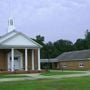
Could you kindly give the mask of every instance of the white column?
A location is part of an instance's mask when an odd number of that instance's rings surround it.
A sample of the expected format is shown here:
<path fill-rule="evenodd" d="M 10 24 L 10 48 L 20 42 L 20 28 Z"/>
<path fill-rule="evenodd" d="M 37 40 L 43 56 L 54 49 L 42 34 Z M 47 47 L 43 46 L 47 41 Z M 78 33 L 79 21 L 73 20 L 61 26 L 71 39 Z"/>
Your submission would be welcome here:
<path fill-rule="evenodd" d="M 38 70 L 41 70 L 40 65 L 40 48 L 38 48 Z"/>
<path fill-rule="evenodd" d="M 20 60 L 21 60 L 20 64 L 21 62 L 21 66 L 20 70 L 23 70 L 23 60 L 21 56 Z"/>
<path fill-rule="evenodd" d="M 12 48 L 11 51 L 11 70 L 13 73 L 14 69 L 14 48 Z"/>
<path fill-rule="evenodd" d="M 32 50 L 32 70 L 34 70 L 34 50 Z"/>
<path fill-rule="evenodd" d="M 25 48 L 25 71 L 28 71 L 28 62 L 27 59 L 28 61 L 27 52 L 27 48 Z"/>

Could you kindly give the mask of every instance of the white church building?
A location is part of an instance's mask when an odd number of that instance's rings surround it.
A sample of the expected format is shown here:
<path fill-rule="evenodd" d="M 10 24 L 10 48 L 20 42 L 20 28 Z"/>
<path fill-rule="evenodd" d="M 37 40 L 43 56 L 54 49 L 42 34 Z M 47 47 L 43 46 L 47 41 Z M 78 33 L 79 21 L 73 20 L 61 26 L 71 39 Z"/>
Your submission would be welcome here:
<path fill-rule="evenodd" d="M 28 71 L 32 70 L 32 71 L 36 70 L 40 71 L 41 70 L 40 65 L 40 48 L 42 48 L 42 46 L 36 42 L 26 35 L 22 33 L 15 30 L 13 19 L 9 19 L 8 26 L 8 33 L 7 33 L 4 35 L 0 37 L 0 72 L 3 71 L 13 72 L 16 71 Z"/>

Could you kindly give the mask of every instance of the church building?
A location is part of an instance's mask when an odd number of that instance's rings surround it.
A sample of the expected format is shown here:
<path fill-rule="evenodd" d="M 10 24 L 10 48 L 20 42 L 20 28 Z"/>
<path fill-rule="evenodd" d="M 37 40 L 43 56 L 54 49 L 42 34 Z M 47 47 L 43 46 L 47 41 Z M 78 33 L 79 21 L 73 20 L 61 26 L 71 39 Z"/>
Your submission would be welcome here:
<path fill-rule="evenodd" d="M 14 22 L 12 18 L 10 18 L 8 22 L 8 32 L 4 35 L 0 37 L 0 72 L 6 71 L 8 72 L 23 71 L 31 71 L 29 70 L 35 71 L 35 70 L 39 71 L 41 70 L 40 65 L 40 48 L 42 48 L 42 46 L 33 40 L 28 36 L 22 33 L 15 30 Z"/>

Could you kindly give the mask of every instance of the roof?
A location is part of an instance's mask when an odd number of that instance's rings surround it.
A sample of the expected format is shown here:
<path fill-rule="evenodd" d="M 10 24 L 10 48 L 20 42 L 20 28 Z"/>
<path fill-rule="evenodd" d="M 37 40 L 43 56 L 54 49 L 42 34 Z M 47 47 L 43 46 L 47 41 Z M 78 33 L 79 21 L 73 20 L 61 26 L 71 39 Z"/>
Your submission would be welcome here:
<path fill-rule="evenodd" d="M 33 48 L 41 48 L 42 46 L 33 40 L 28 36 L 20 32 L 14 30 L 4 35 L 0 38 L 0 48 L 4 48 L 13 47 L 27 47 L 30 48 L 28 47 Z"/>
<path fill-rule="evenodd" d="M 84 50 L 76 51 L 66 52 L 62 54 L 55 58 L 58 59 L 60 61 L 64 61 L 77 60 L 81 60 L 90 59 L 90 49 L 86 50 Z"/>
<path fill-rule="evenodd" d="M 41 59 L 41 61 L 40 59 L 41 63 L 45 63 L 52 62 L 58 62 L 58 60 L 56 59 Z"/>

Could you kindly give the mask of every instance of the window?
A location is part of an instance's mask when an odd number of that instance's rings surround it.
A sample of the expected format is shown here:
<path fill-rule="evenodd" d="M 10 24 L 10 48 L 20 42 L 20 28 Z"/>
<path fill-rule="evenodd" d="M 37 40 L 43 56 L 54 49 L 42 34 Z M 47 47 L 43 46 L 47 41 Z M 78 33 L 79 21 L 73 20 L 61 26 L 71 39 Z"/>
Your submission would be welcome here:
<path fill-rule="evenodd" d="M 84 67 L 84 63 L 82 62 L 80 62 L 79 65 L 79 67 Z"/>
<path fill-rule="evenodd" d="M 10 19 L 10 25 L 13 25 L 13 21 L 14 20 Z"/>
<path fill-rule="evenodd" d="M 65 64 L 62 65 L 64 68 L 68 66 Z"/>
<path fill-rule="evenodd" d="M 63 67 L 67 67 L 67 65 L 63 65 Z"/>
<path fill-rule="evenodd" d="M 13 58 L 15 59 L 13 60 L 17 60 L 21 57 L 17 56 Z M 10 59 L 11 61 L 11 56 Z"/>

